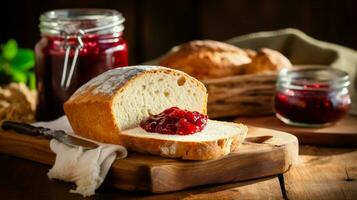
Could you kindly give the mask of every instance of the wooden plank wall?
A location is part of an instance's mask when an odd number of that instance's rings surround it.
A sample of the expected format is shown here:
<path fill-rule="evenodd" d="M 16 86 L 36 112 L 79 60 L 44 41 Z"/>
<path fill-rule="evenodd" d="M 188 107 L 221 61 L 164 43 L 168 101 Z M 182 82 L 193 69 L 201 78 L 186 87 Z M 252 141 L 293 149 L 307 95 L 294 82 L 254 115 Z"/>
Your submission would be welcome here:
<path fill-rule="evenodd" d="M 151 59 L 167 51 L 171 46 L 194 39 L 205 38 L 220 40 L 224 40 L 239 35 L 256 31 L 271 30 L 289 27 L 298 28 L 315 37 L 320 39 L 345 45 L 352 48 L 357 49 L 357 11 L 357 1 L 353 0 L 271 0 L 151 0 L 134 0 L 130 1 L 124 0 L 34 0 L 30 1 L 20 0 L 10 0 L 0 6 L 1 27 L 0 32 L 0 44 L 10 38 L 14 38 L 18 40 L 21 46 L 32 48 L 40 37 L 38 30 L 38 17 L 42 12 L 53 9 L 66 8 L 78 8 L 82 7 L 93 8 L 109 8 L 116 9 L 122 12 L 126 18 L 125 37 L 128 41 L 130 46 L 130 64 L 136 64 Z"/>

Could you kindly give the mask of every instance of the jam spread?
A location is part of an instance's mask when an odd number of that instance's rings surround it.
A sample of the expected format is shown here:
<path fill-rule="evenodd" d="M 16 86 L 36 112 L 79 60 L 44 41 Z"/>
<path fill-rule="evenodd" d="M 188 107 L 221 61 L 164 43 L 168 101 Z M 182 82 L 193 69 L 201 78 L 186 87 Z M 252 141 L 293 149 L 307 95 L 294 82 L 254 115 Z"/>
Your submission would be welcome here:
<path fill-rule="evenodd" d="M 180 135 L 187 135 L 202 131 L 206 125 L 208 120 L 208 116 L 195 111 L 193 112 L 186 110 L 181 109 L 177 107 L 172 107 L 165 110 L 159 114 L 150 116 L 148 119 L 140 123 L 141 127 L 148 132 L 154 132 L 163 134 Z"/>
<path fill-rule="evenodd" d="M 347 113 L 350 103 L 350 99 L 348 94 L 339 93 L 338 91 L 330 90 L 324 90 L 320 91 L 312 90 L 300 90 L 289 89 L 277 92 L 275 96 L 275 109 L 278 114 L 283 117 L 295 122 L 309 124 L 322 124 L 334 122 L 341 118 Z M 328 85 L 318 84 L 311 85 L 305 85 L 304 88 L 328 88 Z"/>

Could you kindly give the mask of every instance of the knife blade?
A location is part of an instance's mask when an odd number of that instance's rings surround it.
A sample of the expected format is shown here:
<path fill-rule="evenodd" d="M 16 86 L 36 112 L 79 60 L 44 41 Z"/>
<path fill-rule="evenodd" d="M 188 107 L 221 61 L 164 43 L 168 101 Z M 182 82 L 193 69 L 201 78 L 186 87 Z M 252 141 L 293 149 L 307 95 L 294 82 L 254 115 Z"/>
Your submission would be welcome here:
<path fill-rule="evenodd" d="M 93 149 L 98 147 L 98 144 L 72 136 L 61 130 L 52 130 L 48 128 L 40 127 L 33 126 L 29 124 L 10 121 L 4 121 L 1 126 L 3 130 L 10 131 L 14 131 L 21 134 L 26 134 L 32 136 L 37 136 L 41 135 L 49 139 L 53 139 L 53 138 L 69 146 L 74 147 L 81 147 L 85 150 Z"/>

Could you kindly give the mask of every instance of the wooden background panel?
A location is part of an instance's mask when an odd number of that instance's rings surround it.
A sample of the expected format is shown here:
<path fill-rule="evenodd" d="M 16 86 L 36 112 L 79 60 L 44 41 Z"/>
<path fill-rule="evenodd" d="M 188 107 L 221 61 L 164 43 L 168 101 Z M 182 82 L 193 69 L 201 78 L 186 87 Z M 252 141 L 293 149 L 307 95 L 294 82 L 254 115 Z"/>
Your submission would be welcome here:
<path fill-rule="evenodd" d="M 328 0 L 322 1 L 300 0 L 218 0 L 150 0 L 134 0 L 130 1 L 120 0 L 38 0 L 29 1 L 23 0 L 11 0 L 1 5 L 0 17 L 2 21 L 0 33 L 0 44 L 11 38 L 16 38 L 21 46 L 32 48 L 41 36 L 38 30 L 39 15 L 48 10 L 64 8 L 107 8 L 116 9 L 122 12 L 126 19 L 125 26 L 125 36 L 130 46 L 130 64 L 137 64 L 154 58 L 164 53 L 174 45 L 195 39 L 205 38 L 219 40 L 225 40 L 235 36 L 257 31 L 264 31 L 291 27 L 300 29 L 310 35 L 319 39 L 341 44 L 352 48 L 357 49 L 357 14 L 355 10 L 357 6 L 357 0 Z"/>
<path fill-rule="evenodd" d="M 125 37 L 133 51 L 136 49 L 137 41 L 135 33 L 138 28 L 136 25 L 138 20 L 137 9 L 138 5 L 137 1 L 124 1 L 102 0 L 35 0 L 31 1 L 21 0 L 11 0 L 0 6 L 0 18 L 2 23 L 2 27 L 0 30 L 0 44 L 11 38 L 16 39 L 22 47 L 33 48 L 38 40 L 40 39 L 40 34 L 38 26 L 39 24 L 39 16 L 44 12 L 55 9 L 76 8 L 107 8 L 116 9 L 123 13 L 125 17 Z M 136 54 L 131 51 L 130 60 L 134 61 Z"/>
<path fill-rule="evenodd" d="M 202 6 L 202 36 L 209 38 L 213 38 L 222 40 L 242 34 L 259 31 L 272 30 L 283 28 L 292 27 L 300 29 L 309 34 L 320 39 L 339 43 L 356 48 L 357 42 L 352 38 L 357 32 L 357 24 L 352 20 L 357 18 L 357 12 L 351 11 L 351 6 L 357 7 L 350 1 L 314 1 L 306 0 L 296 1 L 274 0 L 263 1 L 259 0 L 245 0 L 239 1 L 231 0 L 219 1 L 211 0 L 206 2 L 205 6 Z"/>

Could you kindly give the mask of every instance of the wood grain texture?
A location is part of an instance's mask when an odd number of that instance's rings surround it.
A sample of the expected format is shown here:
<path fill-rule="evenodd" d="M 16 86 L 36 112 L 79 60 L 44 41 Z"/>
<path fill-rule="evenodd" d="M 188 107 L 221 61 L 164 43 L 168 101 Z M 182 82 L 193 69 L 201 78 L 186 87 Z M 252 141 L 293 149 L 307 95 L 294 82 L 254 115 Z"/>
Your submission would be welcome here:
<path fill-rule="evenodd" d="M 157 193 L 180 190 L 196 186 L 246 180 L 280 174 L 286 172 L 292 164 L 296 162 L 298 153 L 298 142 L 295 136 L 282 132 L 265 129 L 250 127 L 248 135 L 248 141 L 243 144 L 238 151 L 234 152 L 227 156 L 217 160 L 207 161 L 186 161 L 171 159 L 166 159 L 161 157 L 130 153 L 128 158 L 115 161 L 108 175 L 106 182 L 113 187 L 125 190 L 134 191 L 147 191 Z M 22 135 L 16 133 L 0 132 L 0 152 L 46 164 L 51 165 L 53 164 L 55 156 L 50 150 L 48 145 L 49 141 L 45 139 Z"/>
<path fill-rule="evenodd" d="M 357 148 L 352 149 L 330 148 L 320 148 L 309 146 L 301 146 L 300 150 L 302 155 L 300 157 L 302 163 L 298 166 L 294 167 L 283 176 L 285 176 L 286 192 L 289 199 L 309 199 L 313 200 L 326 199 L 357 199 Z"/>
<path fill-rule="evenodd" d="M 330 146 L 357 147 L 357 116 L 348 115 L 340 121 L 335 124 L 331 126 L 319 128 L 305 128 L 290 126 L 285 124 L 278 119 L 274 116 L 250 117 L 240 117 L 235 120 L 248 125 L 254 126 L 261 127 L 283 131 L 288 132 L 294 135 L 298 138 L 300 144 L 323 145 Z"/>
<path fill-rule="evenodd" d="M 49 171 L 50 166 L 1 154 L 0 155 L 0 189 L 1 199 L 25 199 L 44 200 L 57 199 L 64 200 L 81 199 L 85 200 L 94 199 L 104 199 L 108 200 L 115 199 L 165 200 L 188 199 L 281 199 L 282 196 L 277 178 L 273 177 L 264 178 L 256 180 L 220 185 L 202 187 L 176 192 L 161 194 L 151 194 L 140 192 L 130 192 L 118 190 L 114 188 L 103 186 L 96 190 L 96 195 L 84 198 L 80 195 L 68 192 L 75 186 L 73 184 L 55 180 L 49 180 L 46 173 Z M 20 182 L 18 177 L 22 177 Z"/>
<path fill-rule="evenodd" d="M 215 199 L 223 200 L 240 199 L 238 200 L 251 199 L 282 199 L 282 194 L 278 178 L 274 177 L 265 178 L 249 181 L 234 183 L 222 185 L 217 186 L 203 187 L 177 192 L 164 194 L 143 196 L 139 199 L 148 200 L 171 200 L 175 199 L 194 200 L 217 200 Z"/>

